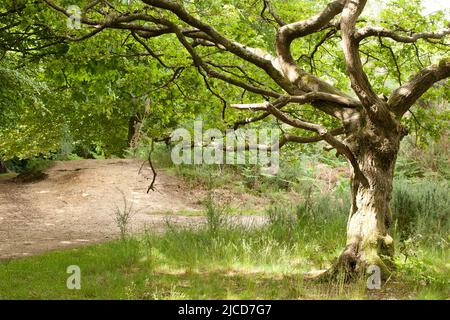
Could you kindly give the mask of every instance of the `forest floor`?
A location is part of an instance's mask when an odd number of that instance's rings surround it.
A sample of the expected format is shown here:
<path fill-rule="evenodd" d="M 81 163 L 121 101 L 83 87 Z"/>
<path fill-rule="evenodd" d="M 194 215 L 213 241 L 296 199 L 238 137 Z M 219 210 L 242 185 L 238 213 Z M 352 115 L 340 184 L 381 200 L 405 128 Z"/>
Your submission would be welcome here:
<path fill-rule="evenodd" d="M 163 170 L 159 170 L 156 182 L 156 190 L 147 194 L 147 189 L 151 181 L 152 175 L 150 168 L 145 164 L 139 174 L 142 161 L 134 160 L 111 159 L 113 160 L 91 160 L 57 161 L 45 173 L 45 179 L 29 183 L 20 183 L 9 177 L 0 179 L 0 259 L 29 256 L 56 249 L 67 248 L 107 241 L 118 237 L 120 232 L 116 219 L 118 210 L 123 212 L 126 206 L 131 209 L 131 232 L 138 233 L 145 231 L 162 232 L 169 221 L 175 225 L 197 226 L 205 222 L 201 205 L 207 194 L 206 190 L 189 186 L 182 179 L 169 174 Z M 220 198 L 225 199 L 240 211 L 256 207 L 265 201 L 249 194 L 239 194 L 230 190 L 218 189 L 213 193 L 220 193 Z M 240 215 L 234 217 L 236 223 L 247 225 L 254 223 L 259 224 L 264 221 L 258 216 Z"/>
<path fill-rule="evenodd" d="M 0 175 L 0 299 L 449 299 L 449 292 L 448 207 L 449 187 L 447 181 L 422 179 L 418 181 L 403 178 L 396 181 L 392 205 L 396 222 L 391 231 L 396 243 L 395 270 L 378 290 L 368 290 L 365 275 L 348 283 L 339 278 L 335 281 L 320 283 L 304 277 L 306 273 L 329 268 L 346 243 L 345 227 L 349 210 L 347 172 L 341 165 L 321 165 L 315 162 L 285 168 L 282 176 L 274 178 L 258 176 L 252 171 L 242 174 L 229 167 L 160 167 L 154 190 L 146 194 L 153 175 L 145 163 L 140 173 L 142 160 L 77 160 L 52 163 L 41 180 L 27 183 L 19 182 L 12 174 Z M 82 290 L 68 290 L 68 266 L 79 266 L 82 276 Z M 131 229 L 122 238 L 117 220 L 117 212 L 125 212 L 125 206 L 131 209 Z M 416 229 L 409 229 L 403 215 L 406 211 Z"/>

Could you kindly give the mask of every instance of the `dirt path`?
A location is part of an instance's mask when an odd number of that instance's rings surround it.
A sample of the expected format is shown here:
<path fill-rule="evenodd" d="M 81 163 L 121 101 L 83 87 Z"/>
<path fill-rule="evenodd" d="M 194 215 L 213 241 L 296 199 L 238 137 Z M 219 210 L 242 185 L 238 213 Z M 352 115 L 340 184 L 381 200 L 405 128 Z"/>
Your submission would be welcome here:
<path fill-rule="evenodd" d="M 114 212 L 117 207 L 122 209 L 124 205 L 124 195 L 128 204 L 133 204 L 133 216 L 131 226 L 133 233 L 148 230 L 159 232 L 163 230 L 168 218 L 174 224 L 197 225 L 205 222 L 203 217 L 195 216 L 171 215 L 170 212 L 201 211 L 199 203 L 204 196 L 204 192 L 187 187 L 181 179 L 159 172 L 155 192 L 146 193 L 149 181 L 152 176 L 149 168 L 145 166 L 140 175 L 138 172 L 142 162 L 133 160 L 115 160 L 88 160 L 57 162 L 46 172 L 48 176 L 45 180 L 26 184 L 16 183 L 10 180 L 0 181 L 0 259 L 26 256 L 50 250 L 104 241 L 117 237 L 119 230 L 114 220 Z M 249 217 L 241 217 L 244 223 L 253 223 Z"/>

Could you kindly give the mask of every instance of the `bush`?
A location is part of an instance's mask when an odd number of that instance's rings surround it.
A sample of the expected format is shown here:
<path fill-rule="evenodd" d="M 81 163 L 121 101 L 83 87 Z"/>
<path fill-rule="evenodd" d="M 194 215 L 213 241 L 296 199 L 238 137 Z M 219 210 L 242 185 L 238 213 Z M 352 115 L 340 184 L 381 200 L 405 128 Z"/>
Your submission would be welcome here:
<path fill-rule="evenodd" d="M 217 204 L 213 197 L 212 190 L 210 190 L 204 202 L 206 218 L 207 218 L 207 225 L 210 232 L 214 235 L 218 234 L 219 230 L 227 226 L 230 210 L 229 206 L 226 204 Z"/>
<path fill-rule="evenodd" d="M 400 179 L 395 181 L 393 195 L 391 205 L 393 212 L 393 217 L 396 231 L 402 241 L 418 233 L 423 238 L 428 240 L 433 239 L 445 238 L 449 234 L 450 228 L 449 218 L 450 216 L 450 201 L 448 197 L 450 191 L 450 187 L 447 181 L 423 180 L 415 182 L 409 180 Z"/>
<path fill-rule="evenodd" d="M 450 168 L 448 158 L 449 154 L 448 135 L 444 132 L 442 132 L 442 136 L 440 140 L 436 141 L 430 141 L 427 145 L 423 146 L 415 145 L 409 137 L 402 145 L 397 162 L 395 172 L 397 177 L 410 178 L 432 178 L 438 180 L 450 180 Z"/>
<path fill-rule="evenodd" d="M 46 158 L 35 157 L 30 159 L 13 159 L 6 162 L 6 165 L 9 170 L 18 173 L 18 175 L 15 179 L 20 182 L 28 182 L 37 180 L 41 179 L 45 177 L 44 171 L 51 165 L 52 161 Z"/>

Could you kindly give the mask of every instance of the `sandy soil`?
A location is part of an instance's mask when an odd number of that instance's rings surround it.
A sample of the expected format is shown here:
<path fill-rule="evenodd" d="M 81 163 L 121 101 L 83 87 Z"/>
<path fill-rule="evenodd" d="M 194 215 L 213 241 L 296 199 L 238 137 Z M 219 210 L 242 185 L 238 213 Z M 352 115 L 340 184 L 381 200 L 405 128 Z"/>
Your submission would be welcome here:
<path fill-rule="evenodd" d="M 199 216 L 183 216 L 182 212 L 201 211 L 200 201 L 204 198 L 205 192 L 188 187 L 183 180 L 159 171 L 155 192 L 146 193 L 152 175 L 150 169 L 145 166 L 139 175 L 138 172 L 142 162 L 133 160 L 113 160 L 88 160 L 57 162 L 46 173 L 48 178 L 34 183 L 17 183 L 10 180 L 0 180 L 0 259 L 5 259 L 36 254 L 50 250 L 77 246 L 109 240 L 118 236 L 119 232 L 114 213 L 117 207 L 123 209 L 125 197 L 128 205 L 133 204 L 133 213 L 131 225 L 132 232 L 140 232 L 145 230 L 162 232 L 168 219 L 171 223 L 193 226 L 204 223 L 204 218 Z M 237 217 L 240 223 L 261 223 L 258 219 L 254 220 L 250 217 Z M 237 199 L 238 202 L 244 202 L 249 199 Z M 178 212 L 182 214 L 170 214 Z"/>

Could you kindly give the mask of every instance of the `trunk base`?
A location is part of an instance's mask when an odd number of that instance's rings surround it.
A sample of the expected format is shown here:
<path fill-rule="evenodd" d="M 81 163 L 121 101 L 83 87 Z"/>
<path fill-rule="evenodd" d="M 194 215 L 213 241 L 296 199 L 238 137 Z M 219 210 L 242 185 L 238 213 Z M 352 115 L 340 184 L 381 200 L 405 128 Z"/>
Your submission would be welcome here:
<path fill-rule="evenodd" d="M 382 280 L 387 280 L 395 269 L 395 265 L 392 259 L 392 255 L 385 255 L 377 253 L 376 247 L 370 250 L 365 249 L 363 254 L 358 252 L 358 246 L 354 245 L 348 245 L 341 254 L 337 260 L 333 263 L 332 267 L 326 270 L 319 270 L 310 272 L 305 275 L 305 279 L 327 282 L 331 282 L 341 280 L 348 282 L 367 276 L 367 269 L 371 266 L 376 266 L 380 268 L 381 273 L 380 275 Z"/>

